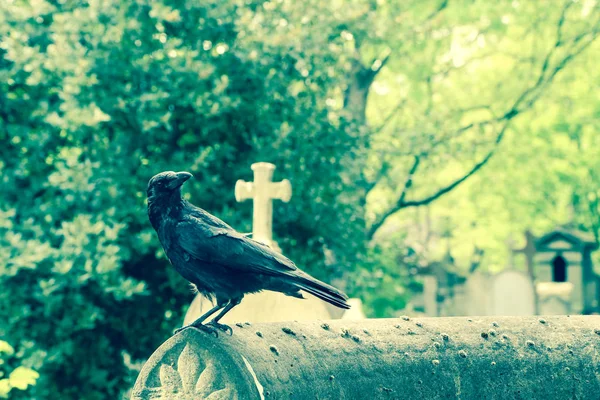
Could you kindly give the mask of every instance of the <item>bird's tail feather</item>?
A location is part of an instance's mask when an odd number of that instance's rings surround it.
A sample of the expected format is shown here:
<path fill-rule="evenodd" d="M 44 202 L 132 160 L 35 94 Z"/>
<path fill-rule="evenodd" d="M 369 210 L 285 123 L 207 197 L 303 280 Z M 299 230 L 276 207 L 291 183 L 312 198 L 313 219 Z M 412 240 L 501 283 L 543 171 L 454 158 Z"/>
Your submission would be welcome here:
<path fill-rule="evenodd" d="M 329 285 L 319 281 L 311 277 L 307 276 L 308 277 L 300 277 L 296 282 L 297 286 L 303 290 L 337 307 L 345 309 L 350 309 L 351 306 L 347 303 L 348 297 L 341 291 Z"/>

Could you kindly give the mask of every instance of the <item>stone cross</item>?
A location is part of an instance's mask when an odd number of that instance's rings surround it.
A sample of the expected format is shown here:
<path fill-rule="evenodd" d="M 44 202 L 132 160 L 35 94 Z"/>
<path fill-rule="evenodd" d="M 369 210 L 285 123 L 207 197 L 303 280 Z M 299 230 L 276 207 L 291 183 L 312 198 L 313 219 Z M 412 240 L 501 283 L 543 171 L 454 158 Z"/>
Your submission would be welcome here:
<path fill-rule="evenodd" d="M 508 257 L 506 269 L 515 269 L 516 267 L 515 254 L 516 254 L 518 250 L 515 245 L 516 245 L 516 242 L 513 237 L 512 232 L 505 241 L 505 243 L 508 249 Z"/>
<path fill-rule="evenodd" d="M 254 172 L 254 182 L 246 182 L 242 180 L 237 181 L 235 187 L 235 195 L 236 201 L 241 202 L 248 199 L 253 199 L 253 223 L 252 228 L 253 238 L 268 245 L 278 251 L 280 251 L 279 247 L 272 237 L 272 200 L 277 199 L 286 202 L 290 200 L 292 194 L 290 181 L 286 179 L 279 182 L 272 182 L 272 177 L 276 166 L 270 163 L 260 162 L 251 165 L 251 168 Z"/>
<path fill-rule="evenodd" d="M 528 273 L 532 279 L 535 279 L 534 262 L 534 257 L 536 253 L 535 242 L 535 236 L 528 230 L 525 232 L 526 242 L 525 246 L 521 249 L 512 249 L 513 254 L 516 253 L 520 253 L 525 255 L 527 268 Z"/>
<path fill-rule="evenodd" d="M 521 249 L 513 249 L 512 252 L 515 253 L 520 253 L 525 255 L 527 268 L 527 272 L 530 278 L 535 281 L 535 276 L 534 259 L 536 252 L 536 248 L 535 244 L 536 238 L 528 229 L 525 233 L 526 242 L 525 246 Z M 534 290 L 534 297 L 535 313 L 538 314 L 540 309 L 539 298 L 537 290 Z"/>

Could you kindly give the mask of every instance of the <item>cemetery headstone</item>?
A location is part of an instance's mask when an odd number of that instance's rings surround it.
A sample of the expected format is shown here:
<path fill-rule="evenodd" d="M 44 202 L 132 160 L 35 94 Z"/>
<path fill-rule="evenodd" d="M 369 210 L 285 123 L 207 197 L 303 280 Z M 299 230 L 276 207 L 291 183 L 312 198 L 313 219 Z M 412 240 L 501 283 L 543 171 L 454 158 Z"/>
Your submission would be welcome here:
<path fill-rule="evenodd" d="M 511 315 L 515 316 L 528 315 L 535 315 L 535 301 L 534 286 L 532 280 L 527 274 L 514 270 L 506 270 L 493 276 L 491 280 L 491 290 L 492 308 L 489 315 Z"/>
<path fill-rule="evenodd" d="M 539 311 L 541 315 L 567 315 L 571 313 L 572 309 L 572 298 L 574 286 L 571 282 L 541 282 L 536 285 L 536 289 L 538 293 L 539 303 Z"/>
<path fill-rule="evenodd" d="M 528 229 L 525 233 L 526 242 L 524 247 L 520 249 L 513 249 L 512 252 L 516 254 L 522 254 L 525 256 L 527 269 L 529 276 L 535 279 L 534 259 L 536 252 L 535 240 L 537 239 L 535 237 Z"/>
<path fill-rule="evenodd" d="M 424 307 L 425 315 L 433 317 L 438 315 L 438 301 L 437 297 L 438 293 L 438 282 L 436 276 L 432 275 L 424 275 L 423 278 L 423 289 Z"/>
<path fill-rule="evenodd" d="M 440 316 L 461 316 L 466 315 L 466 301 L 467 303 L 465 284 L 460 284 L 454 287 L 454 294 L 451 300 L 451 304 L 446 313 Z"/>
<path fill-rule="evenodd" d="M 490 278 L 488 274 L 480 271 L 477 271 L 469 276 L 465 284 L 465 296 L 464 294 L 465 303 L 463 307 L 466 315 L 476 316 L 489 315 L 491 307 L 490 284 Z"/>
<path fill-rule="evenodd" d="M 302 300 L 296 299 L 277 292 L 262 292 L 245 296 L 243 302 L 232 310 L 222 318 L 222 322 L 229 325 L 240 322 L 266 322 L 289 321 L 293 320 L 298 321 L 303 321 L 319 319 L 325 320 L 333 318 L 327 304 L 313 296 L 305 295 L 306 299 Z M 199 316 L 213 307 L 214 305 L 211 301 L 199 295 L 194 299 L 189 308 L 184 320 L 184 325 L 191 323 Z"/>

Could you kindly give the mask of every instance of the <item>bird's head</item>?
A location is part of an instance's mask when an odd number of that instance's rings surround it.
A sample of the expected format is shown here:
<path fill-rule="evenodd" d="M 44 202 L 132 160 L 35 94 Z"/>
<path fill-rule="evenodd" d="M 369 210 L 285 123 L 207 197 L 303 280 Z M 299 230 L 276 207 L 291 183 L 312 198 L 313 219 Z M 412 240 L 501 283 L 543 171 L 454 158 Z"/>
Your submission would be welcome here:
<path fill-rule="evenodd" d="M 176 194 L 180 195 L 180 189 L 184 182 L 186 182 L 193 175 L 188 172 L 181 172 L 165 171 L 153 176 L 148 183 L 147 194 L 149 200 L 152 200 L 162 198 L 170 198 Z"/>

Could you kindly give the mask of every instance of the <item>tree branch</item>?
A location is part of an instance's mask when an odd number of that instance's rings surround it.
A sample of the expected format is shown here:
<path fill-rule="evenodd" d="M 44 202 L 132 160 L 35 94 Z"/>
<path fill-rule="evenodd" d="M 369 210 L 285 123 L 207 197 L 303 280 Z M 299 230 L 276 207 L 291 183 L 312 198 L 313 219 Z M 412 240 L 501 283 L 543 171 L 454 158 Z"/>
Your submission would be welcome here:
<path fill-rule="evenodd" d="M 384 119 L 382 123 L 371 131 L 372 135 L 375 135 L 381 132 L 397 114 L 400 109 L 403 108 L 406 103 L 406 98 L 402 100 L 394 107 L 394 108 Z"/>
<path fill-rule="evenodd" d="M 372 224 L 367 234 L 367 238 L 371 240 L 377 230 L 384 224 L 388 217 L 403 207 L 404 202 L 406 195 L 412 184 L 413 175 L 414 175 L 420 163 L 420 157 L 415 155 L 413 164 L 410 169 L 408 173 L 407 178 L 404 185 L 401 193 L 397 202 L 395 206 L 391 208 L 381 216 L 379 217 L 377 221 Z"/>
<path fill-rule="evenodd" d="M 519 111 L 532 106 L 542 93 L 541 89 L 551 83 L 556 75 L 576 56 L 588 47 L 597 37 L 599 31 L 598 27 L 588 32 L 583 32 L 569 41 L 563 40 L 563 29 L 566 18 L 566 14 L 568 10 L 574 3 L 570 0 L 565 2 L 558 21 L 556 31 L 556 39 L 553 46 L 544 59 L 540 71 L 538 78 L 534 85 L 524 91 L 515 102 L 512 108 L 517 110 L 522 102 L 531 94 L 534 93 L 528 100 L 525 107 Z M 572 52 L 570 52 L 565 56 L 548 72 L 552 59 L 558 49 L 569 42 L 573 44 Z M 591 34 L 591 39 L 586 42 L 578 48 L 576 48 L 577 44 L 584 38 Z"/>
<path fill-rule="evenodd" d="M 444 10 L 448 6 L 449 0 L 443 0 L 437 8 L 431 13 L 429 15 L 423 22 L 425 23 L 430 21 L 433 19 Z"/>
<path fill-rule="evenodd" d="M 435 193 L 420 200 L 409 201 L 403 203 L 401 208 L 405 208 L 426 205 L 441 197 L 452 190 L 465 181 L 479 170 L 492 158 L 510 123 L 510 119 L 507 119 L 494 142 L 494 146 L 482 160 L 477 163 L 464 175 L 443 188 L 440 189 Z"/>
<path fill-rule="evenodd" d="M 377 231 L 390 216 L 402 209 L 410 207 L 415 207 L 429 204 L 448 193 L 467 180 L 488 163 L 494 154 L 512 120 L 522 112 L 532 107 L 542 94 L 544 89 L 565 66 L 593 42 L 598 36 L 600 29 L 596 27 L 591 31 L 585 32 L 570 40 L 564 40 L 563 29 L 568 9 L 572 6 L 572 1 L 568 0 L 564 5 L 557 23 L 556 41 L 544 58 L 540 70 L 539 75 L 533 85 L 524 90 L 511 106 L 506 113 L 498 117 L 494 116 L 486 120 L 467 124 L 444 136 L 438 143 L 461 134 L 477 126 L 482 127 L 492 124 L 502 123 L 502 127 L 498 132 L 491 150 L 464 175 L 432 194 L 419 200 L 405 201 L 406 195 L 413 182 L 413 175 L 418 167 L 420 159 L 416 157 L 404 187 L 397 201 L 390 208 L 377 218 L 368 231 L 368 239 L 372 239 Z M 552 61 L 557 50 L 569 42 L 574 45 L 572 50 L 560 60 L 554 63 Z M 591 35 L 590 39 L 580 44 L 582 39 Z M 391 119 L 391 115 L 386 118 L 386 123 Z"/>
<path fill-rule="evenodd" d="M 386 50 L 376 59 L 371 63 L 371 67 L 370 68 L 374 77 L 377 75 L 389 60 L 392 52 L 390 48 L 386 48 Z"/>
<path fill-rule="evenodd" d="M 415 155 L 415 161 L 410 171 L 406 182 L 397 202 L 379 217 L 370 227 L 366 236 L 370 241 L 388 218 L 400 210 L 406 208 L 427 205 L 448 193 L 472 176 L 486 164 L 492 158 L 508 127 L 514 115 L 506 114 L 504 117 L 505 121 L 494 142 L 493 147 L 482 160 L 477 163 L 466 173 L 461 177 L 429 196 L 419 200 L 405 201 L 406 195 L 413 182 L 413 176 L 419 166 L 420 158 Z"/>
<path fill-rule="evenodd" d="M 390 167 L 387 161 L 383 160 L 380 167 L 376 173 L 374 178 L 370 180 L 365 177 L 363 172 L 361 172 L 361 176 L 363 181 L 367 183 L 364 186 L 365 193 L 369 193 L 379 182 L 387 173 Z M 366 200 L 366 195 L 365 198 Z"/>

